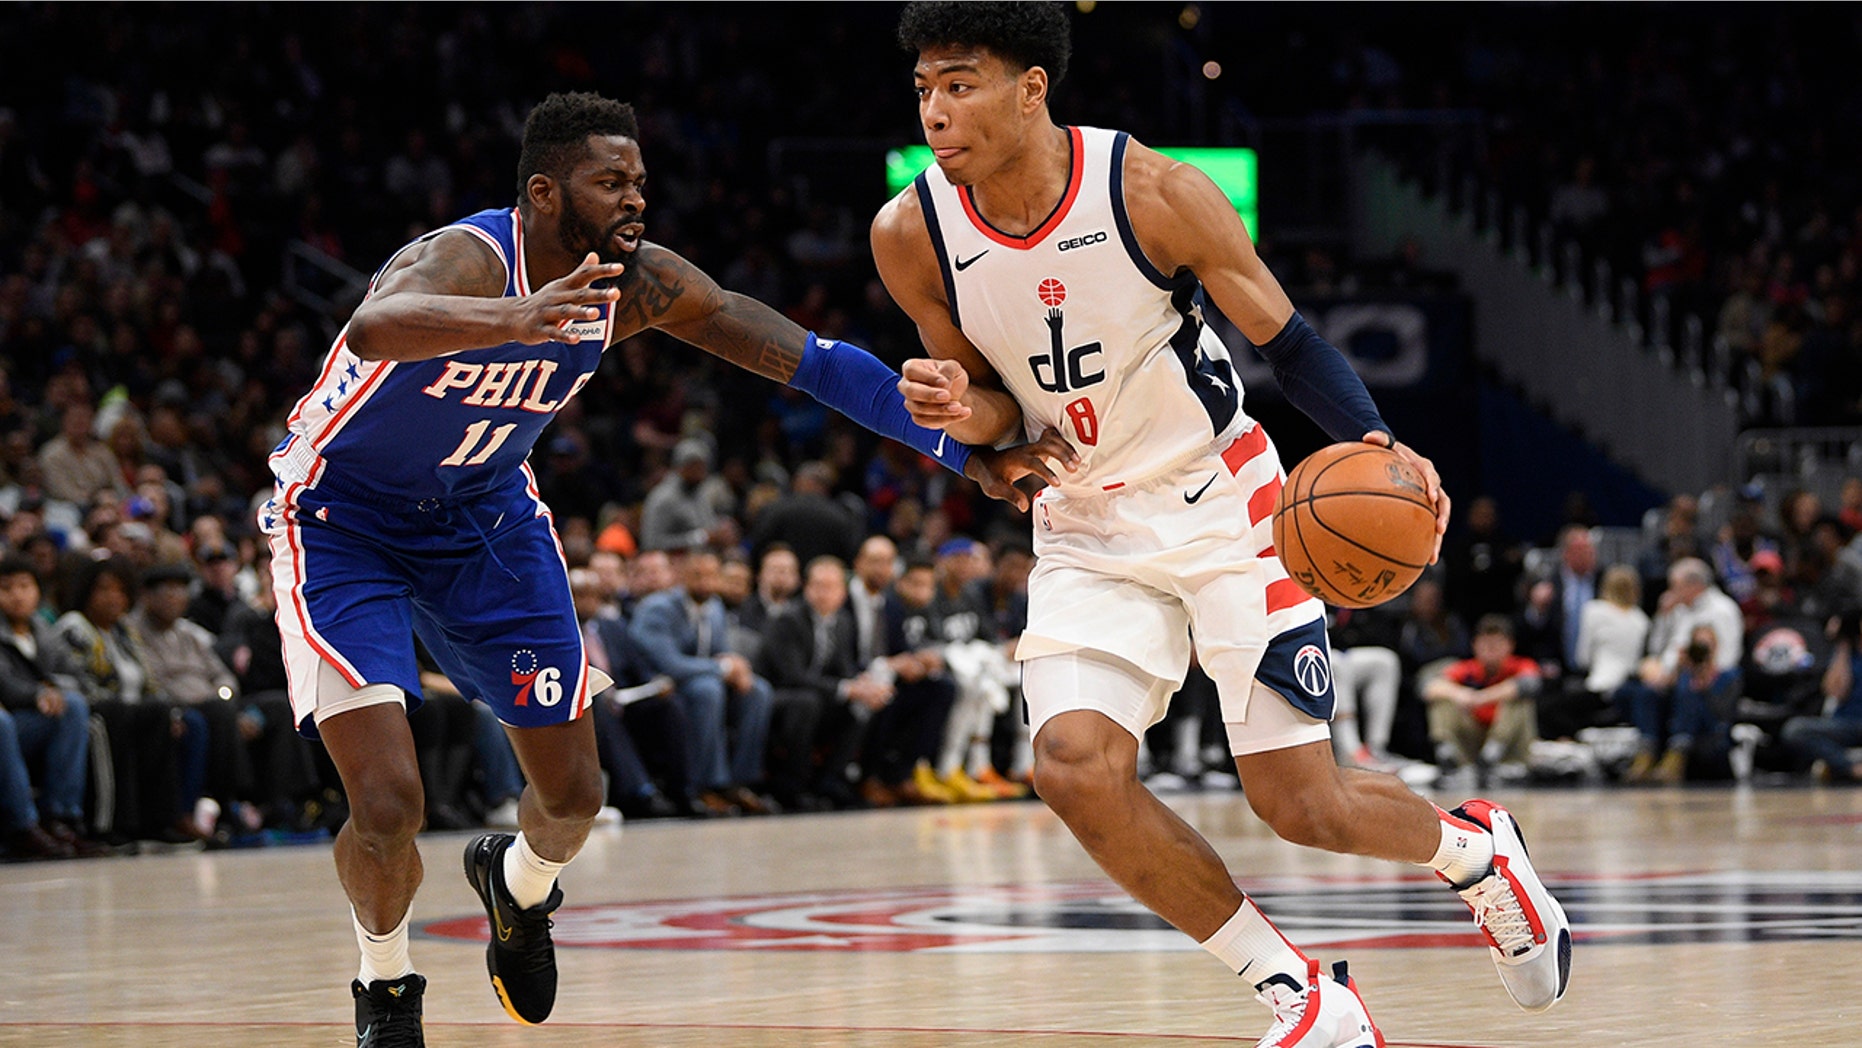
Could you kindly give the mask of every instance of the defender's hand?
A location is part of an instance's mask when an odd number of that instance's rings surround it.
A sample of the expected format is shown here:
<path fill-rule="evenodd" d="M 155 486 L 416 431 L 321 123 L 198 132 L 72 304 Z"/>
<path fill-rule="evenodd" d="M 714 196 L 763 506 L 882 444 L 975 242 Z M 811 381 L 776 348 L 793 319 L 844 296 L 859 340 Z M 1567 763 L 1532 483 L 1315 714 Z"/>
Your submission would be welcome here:
<path fill-rule="evenodd" d="M 1380 431 L 1364 434 L 1363 441 L 1379 447 L 1384 447 L 1394 451 L 1422 475 L 1427 495 L 1434 504 L 1436 512 L 1436 539 L 1429 563 L 1433 564 L 1438 561 L 1444 536 L 1450 516 L 1450 499 L 1441 486 L 1439 474 L 1431 461 L 1403 443 L 1394 441 L 1390 434 Z"/>
<path fill-rule="evenodd" d="M 1049 426 L 1037 441 L 1002 450 L 975 449 L 965 466 L 965 474 L 978 483 L 987 496 L 1012 504 L 1022 512 L 1030 507 L 1029 495 L 1016 483 L 1026 477 L 1038 477 L 1042 486 L 1059 482 L 1054 470 L 1057 465 L 1072 473 L 1080 468 L 1080 460 L 1076 451 L 1055 428 Z"/>
<path fill-rule="evenodd" d="M 597 319 L 600 315 L 598 306 L 618 301 L 619 291 L 613 288 L 596 288 L 591 286 L 595 281 L 619 277 L 626 267 L 617 263 L 602 263 L 597 254 L 590 252 L 576 269 L 539 289 L 529 296 L 517 300 L 520 311 L 512 339 L 530 346 L 550 341 L 580 342 L 579 338 L 570 335 L 566 329 L 575 323 Z"/>
<path fill-rule="evenodd" d="M 941 429 L 968 418 L 972 410 L 960 401 L 968 389 L 968 375 L 957 361 L 915 358 L 904 362 L 897 387 L 914 422 L 927 429 Z"/>

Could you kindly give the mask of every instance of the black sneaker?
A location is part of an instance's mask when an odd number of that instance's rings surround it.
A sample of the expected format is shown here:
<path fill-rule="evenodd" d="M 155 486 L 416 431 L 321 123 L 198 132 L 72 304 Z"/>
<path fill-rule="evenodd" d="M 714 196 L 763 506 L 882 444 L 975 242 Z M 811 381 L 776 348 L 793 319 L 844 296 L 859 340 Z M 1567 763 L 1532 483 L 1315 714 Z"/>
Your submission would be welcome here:
<path fill-rule="evenodd" d="M 516 1021 L 530 1026 L 546 1021 L 556 997 L 557 979 L 550 916 L 564 901 L 560 888 L 553 886 L 546 902 L 529 909 L 519 909 L 512 900 L 502 872 L 504 855 L 516 838 L 510 833 L 490 833 L 475 838 L 464 852 L 465 875 L 485 907 L 491 923 L 491 940 L 487 949 L 487 965 L 492 985 L 507 1013 Z"/>
<path fill-rule="evenodd" d="M 421 1004 L 427 981 L 419 974 L 410 974 L 396 980 L 376 980 L 365 987 L 359 980 L 352 982 L 352 994 L 355 999 L 357 1048 L 425 1048 Z"/>

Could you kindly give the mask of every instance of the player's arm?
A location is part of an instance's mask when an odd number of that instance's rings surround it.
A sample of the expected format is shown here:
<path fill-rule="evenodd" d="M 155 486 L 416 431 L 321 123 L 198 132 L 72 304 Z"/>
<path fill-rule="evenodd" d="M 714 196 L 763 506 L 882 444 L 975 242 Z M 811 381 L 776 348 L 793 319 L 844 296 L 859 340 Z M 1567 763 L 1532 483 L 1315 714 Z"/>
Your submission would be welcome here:
<path fill-rule="evenodd" d="M 1225 195 L 1204 172 L 1133 143 L 1126 156 L 1126 204 L 1143 250 L 1162 273 L 1173 274 L 1185 268 L 1195 273 L 1211 300 L 1261 353 L 1289 401 L 1314 420 L 1334 441 L 1362 440 L 1394 449 L 1422 473 L 1437 511 L 1437 553 L 1449 514 L 1449 502 L 1432 462 L 1396 440 L 1363 383 L 1337 348 L 1318 335 L 1297 311 L 1255 249 L 1249 233 Z"/>
<path fill-rule="evenodd" d="M 592 253 L 576 270 L 524 297 L 504 297 L 507 271 L 491 247 L 472 234 L 452 230 L 408 247 L 389 265 L 349 321 L 346 346 L 363 359 L 423 360 L 463 350 L 519 342 L 530 345 L 564 337 L 563 323 L 599 317 L 598 306 L 615 298 L 613 289 L 592 287 L 593 281 L 620 276 L 623 266 L 601 264 Z"/>
<path fill-rule="evenodd" d="M 1022 412 L 984 356 L 952 322 L 942 274 L 916 193 L 903 191 L 879 211 L 869 233 L 876 268 L 891 297 L 912 320 L 930 357 L 905 362 L 901 392 L 915 421 L 927 427 L 939 428 L 971 444 L 997 445 L 1020 432 Z"/>
<path fill-rule="evenodd" d="M 1013 485 L 1031 474 L 1050 484 L 1055 481 L 1050 461 L 1063 461 L 1072 451 L 1055 432 L 1032 444 L 1004 451 L 971 447 L 948 434 L 914 423 L 898 389 L 899 375 L 867 351 L 848 343 L 818 338 L 772 308 L 752 298 L 721 288 L 713 279 L 679 255 L 658 245 L 642 244 L 615 308 L 614 340 L 651 328 L 660 330 L 748 370 L 799 389 L 870 430 L 918 450 L 979 484 L 988 495 L 1026 509 L 1028 497 Z"/>

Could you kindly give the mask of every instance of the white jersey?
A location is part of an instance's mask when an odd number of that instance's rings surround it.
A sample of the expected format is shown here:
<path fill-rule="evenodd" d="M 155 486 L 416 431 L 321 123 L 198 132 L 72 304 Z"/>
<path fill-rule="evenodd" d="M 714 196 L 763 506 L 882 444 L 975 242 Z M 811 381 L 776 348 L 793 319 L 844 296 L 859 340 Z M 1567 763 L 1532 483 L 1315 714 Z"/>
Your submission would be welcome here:
<path fill-rule="evenodd" d="M 1013 236 L 991 227 L 976 209 L 969 189 L 953 185 L 934 164 L 917 177 L 916 189 L 941 265 L 952 321 L 986 357 L 1022 409 L 1027 437 L 1034 439 L 1049 425 L 1060 430 L 1081 455 L 1082 470 L 1062 475 L 1061 494 L 1096 493 L 1149 479 L 1200 455 L 1253 425 L 1241 410 L 1241 393 L 1227 349 L 1202 319 L 1202 286 L 1193 273 L 1162 274 L 1141 251 L 1124 205 L 1123 163 L 1130 136 L 1120 131 L 1073 127 L 1071 174 L 1067 191 L 1053 214 L 1027 236 Z"/>

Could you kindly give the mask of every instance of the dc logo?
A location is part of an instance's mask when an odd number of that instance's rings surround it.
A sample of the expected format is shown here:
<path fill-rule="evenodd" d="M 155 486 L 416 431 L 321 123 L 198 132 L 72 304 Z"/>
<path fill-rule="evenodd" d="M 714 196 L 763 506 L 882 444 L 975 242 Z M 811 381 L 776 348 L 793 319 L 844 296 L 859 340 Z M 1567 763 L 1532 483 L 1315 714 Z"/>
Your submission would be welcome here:
<path fill-rule="evenodd" d="M 1299 649 L 1293 657 L 1293 670 L 1295 678 L 1304 690 L 1315 697 L 1322 696 L 1331 685 L 1331 673 L 1325 651 L 1317 645 L 1308 644 Z"/>
<path fill-rule="evenodd" d="M 527 706 L 534 695 L 538 704 L 545 707 L 553 707 L 561 701 L 563 694 L 560 671 L 554 667 L 539 668 L 540 661 L 535 652 L 529 649 L 521 649 L 512 655 L 511 683 L 519 688 L 512 703 L 517 706 Z"/>

